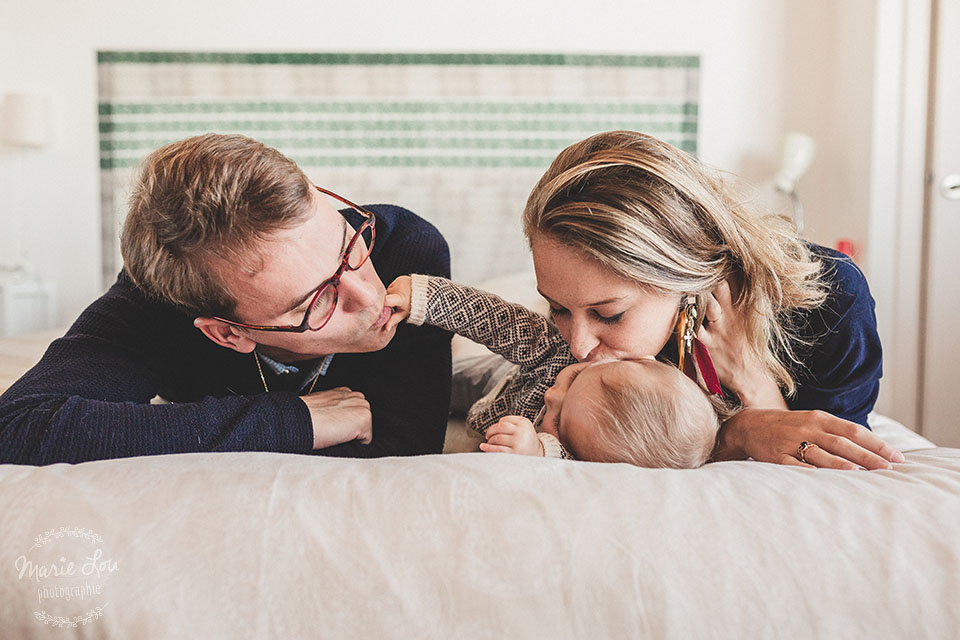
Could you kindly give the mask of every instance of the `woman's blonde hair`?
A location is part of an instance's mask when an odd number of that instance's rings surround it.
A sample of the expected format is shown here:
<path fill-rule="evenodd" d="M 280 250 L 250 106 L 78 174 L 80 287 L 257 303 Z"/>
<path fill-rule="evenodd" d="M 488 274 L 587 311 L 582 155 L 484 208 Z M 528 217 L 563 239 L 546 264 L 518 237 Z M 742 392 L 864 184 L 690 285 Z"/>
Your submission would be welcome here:
<path fill-rule="evenodd" d="M 205 134 L 169 144 L 154 151 L 143 162 L 121 235 L 121 251 L 127 273 L 138 286 L 156 298 L 168 301 L 191 313 L 231 316 L 237 300 L 225 287 L 219 274 L 224 267 L 255 272 L 263 258 L 257 244 L 278 230 L 290 228 L 306 219 L 312 204 L 312 183 L 294 162 L 276 150 L 243 135 Z"/>
<path fill-rule="evenodd" d="M 779 215 L 754 213 L 735 197 L 734 191 L 717 176 L 712 175 L 692 156 L 658 139 L 633 131 L 614 131 L 594 135 L 563 150 L 531 192 L 523 214 L 524 233 L 532 243 L 538 234 L 547 236 L 588 256 L 619 276 L 655 290 L 700 296 L 710 292 L 726 279 L 738 275 L 743 281 L 733 302 L 754 312 L 745 316 L 749 346 L 788 396 L 797 388 L 792 371 L 800 364 L 794 348 L 803 343 L 794 325 L 795 311 L 822 306 L 828 289 L 821 278 L 821 263 L 815 259 L 789 219 Z"/>

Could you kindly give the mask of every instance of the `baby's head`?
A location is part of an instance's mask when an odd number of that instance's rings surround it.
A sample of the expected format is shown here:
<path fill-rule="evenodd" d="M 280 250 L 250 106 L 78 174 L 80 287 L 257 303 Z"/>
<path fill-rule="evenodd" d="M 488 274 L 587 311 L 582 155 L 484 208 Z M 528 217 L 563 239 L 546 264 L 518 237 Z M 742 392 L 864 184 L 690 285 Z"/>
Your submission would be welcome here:
<path fill-rule="evenodd" d="M 551 388 L 545 394 L 546 408 L 541 429 L 557 437 L 577 459 L 601 462 L 625 462 L 644 467 L 696 468 L 705 463 L 713 450 L 719 423 L 715 409 L 701 388 L 675 367 L 652 359 L 608 361 L 574 364 L 562 370 Z"/>

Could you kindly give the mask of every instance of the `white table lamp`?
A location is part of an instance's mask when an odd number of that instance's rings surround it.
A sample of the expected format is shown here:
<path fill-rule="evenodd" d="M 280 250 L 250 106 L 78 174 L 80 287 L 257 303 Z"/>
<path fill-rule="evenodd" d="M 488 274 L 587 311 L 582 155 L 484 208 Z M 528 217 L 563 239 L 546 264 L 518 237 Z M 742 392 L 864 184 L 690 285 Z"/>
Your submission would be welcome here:
<path fill-rule="evenodd" d="M 803 231 L 803 212 L 797 191 L 797 185 L 800 178 L 807 172 L 813 161 L 816 150 L 816 142 L 808 135 L 797 132 L 790 132 L 784 136 L 782 145 L 780 165 L 774 180 L 777 189 L 791 197 L 794 210 L 794 220 L 799 233 Z"/>
<path fill-rule="evenodd" d="M 36 94 L 14 92 L 6 94 L 0 119 L 2 126 L 2 140 L 4 144 L 22 147 L 42 147 L 48 144 L 50 140 L 50 108 L 48 96 Z"/>
<path fill-rule="evenodd" d="M 54 327 L 56 319 L 56 305 L 55 286 L 50 282 L 32 274 L 24 253 L 21 248 L 18 261 L 11 264 L 0 264 L 0 336 L 8 336 Z M 32 155 L 31 150 L 47 146 L 50 142 L 51 122 L 49 97 L 40 94 L 13 92 L 6 94 L 0 107 L 0 144 L 18 148 L 20 171 L 24 173 L 25 156 Z M 24 242 L 22 225 L 23 214 L 16 198 L 8 194 L 21 192 L 25 181 L 22 174 L 19 180 L 15 179 L 2 192 L 5 201 L 10 196 L 9 208 L 12 220 L 2 222 L 3 233 L 18 243 Z"/>

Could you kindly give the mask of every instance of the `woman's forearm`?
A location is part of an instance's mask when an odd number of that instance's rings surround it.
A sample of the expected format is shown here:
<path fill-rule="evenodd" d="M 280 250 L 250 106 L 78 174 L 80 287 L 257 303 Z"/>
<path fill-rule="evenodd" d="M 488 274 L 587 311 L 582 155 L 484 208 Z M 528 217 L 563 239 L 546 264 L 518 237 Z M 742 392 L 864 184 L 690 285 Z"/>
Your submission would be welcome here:
<path fill-rule="evenodd" d="M 744 412 L 739 412 L 722 423 L 718 433 L 717 444 L 711 458 L 712 461 L 744 460 L 749 457 L 745 452 L 745 434 L 749 421 L 744 422 L 742 418 L 738 419 Z"/>
<path fill-rule="evenodd" d="M 751 419 L 751 409 L 789 409 L 777 384 L 768 375 L 760 375 L 746 381 L 737 389 L 731 389 L 739 398 L 744 410 L 728 419 L 722 424 L 718 434 L 718 443 L 712 459 L 716 461 L 727 460 L 740 460 L 749 457 L 746 451 L 750 437 L 751 427 L 756 427 L 758 421 Z"/>

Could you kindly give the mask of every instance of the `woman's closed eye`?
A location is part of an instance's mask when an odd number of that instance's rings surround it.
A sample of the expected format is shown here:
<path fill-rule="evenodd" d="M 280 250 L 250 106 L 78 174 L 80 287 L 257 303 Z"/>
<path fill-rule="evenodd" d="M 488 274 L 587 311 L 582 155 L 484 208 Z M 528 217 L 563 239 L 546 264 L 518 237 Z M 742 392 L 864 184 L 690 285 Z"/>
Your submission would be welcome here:
<path fill-rule="evenodd" d="M 604 324 L 615 324 L 619 322 L 623 317 L 625 312 L 621 312 L 617 314 L 606 316 L 601 314 L 595 310 L 593 310 L 593 314 L 598 321 Z"/>
<path fill-rule="evenodd" d="M 591 310 L 591 313 L 596 320 L 603 324 L 615 324 L 621 321 L 625 312 L 621 312 L 613 315 L 604 315 L 595 310 Z M 551 318 L 555 318 L 567 315 L 569 315 L 569 311 L 564 308 L 560 308 L 550 307 L 549 312 Z"/>

